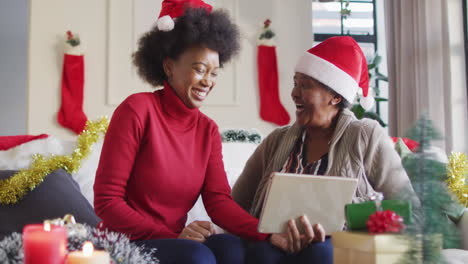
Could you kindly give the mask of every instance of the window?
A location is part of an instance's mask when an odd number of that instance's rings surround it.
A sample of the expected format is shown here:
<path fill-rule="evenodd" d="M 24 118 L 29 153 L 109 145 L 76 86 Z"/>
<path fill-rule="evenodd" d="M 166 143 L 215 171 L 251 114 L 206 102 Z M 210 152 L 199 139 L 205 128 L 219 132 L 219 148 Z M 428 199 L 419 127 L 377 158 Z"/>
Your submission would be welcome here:
<path fill-rule="evenodd" d="M 379 14 L 383 12 L 383 0 L 344 0 L 332 2 L 331 1 L 312 1 L 312 16 L 313 20 L 312 24 L 314 35 L 315 45 L 333 36 L 340 36 L 345 35 L 353 37 L 361 47 L 366 57 L 368 62 L 371 62 L 377 54 L 378 44 L 382 42 L 378 38 L 378 26 L 383 25 L 383 16 L 378 22 L 377 17 L 377 8 L 380 7 Z M 388 96 L 388 91 L 383 91 L 383 87 L 387 87 L 387 85 L 379 84 L 379 80 L 371 80 L 370 87 L 374 90 L 376 98 L 382 98 L 377 100 L 375 111 L 385 124 L 387 119 L 387 106 L 386 99 Z M 381 2 L 382 6 L 377 6 L 375 2 Z M 383 52 L 379 51 L 379 56 L 383 56 Z M 378 67 L 375 73 L 379 73 Z"/>

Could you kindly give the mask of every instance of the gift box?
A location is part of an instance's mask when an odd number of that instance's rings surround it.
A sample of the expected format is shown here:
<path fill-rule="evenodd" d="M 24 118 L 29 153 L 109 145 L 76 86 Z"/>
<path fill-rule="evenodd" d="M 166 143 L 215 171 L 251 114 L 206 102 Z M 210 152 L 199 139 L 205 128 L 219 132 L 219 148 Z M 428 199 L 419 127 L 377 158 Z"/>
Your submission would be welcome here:
<path fill-rule="evenodd" d="M 409 248 L 409 242 L 404 235 L 388 234 L 373 234 L 361 232 L 355 232 L 341 231 L 332 234 L 333 254 L 334 264 L 383 264 L 398 263 Z"/>
<path fill-rule="evenodd" d="M 345 207 L 345 212 L 347 224 L 349 230 L 358 231 L 363 231 L 367 230 L 367 225 L 366 225 L 370 215 L 371 215 L 377 211 L 377 203 L 373 201 L 368 201 L 370 202 L 365 202 L 353 204 L 347 204 Z M 393 211 L 404 219 L 404 223 L 408 226 L 411 222 L 411 205 L 410 201 L 400 200 L 383 200 L 380 204 L 381 210 L 389 210 Z"/>

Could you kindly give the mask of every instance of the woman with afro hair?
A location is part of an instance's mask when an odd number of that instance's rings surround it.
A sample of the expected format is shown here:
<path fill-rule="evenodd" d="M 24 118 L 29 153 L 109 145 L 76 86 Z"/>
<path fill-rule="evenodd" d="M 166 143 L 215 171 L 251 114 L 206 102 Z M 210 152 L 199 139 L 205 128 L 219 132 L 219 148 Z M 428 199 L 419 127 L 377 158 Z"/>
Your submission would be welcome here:
<path fill-rule="evenodd" d="M 244 259 L 244 247 L 239 237 L 226 234 L 216 234 L 212 222 L 196 221 L 186 225 L 187 214 L 201 194 L 208 215 L 216 224 L 231 233 L 250 240 L 266 240 L 268 235 L 257 233 L 258 219 L 251 216 L 232 200 L 230 189 L 224 169 L 221 151 L 221 139 L 216 123 L 198 110 L 214 87 L 219 69 L 239 52 L 239 31 L 224 11 L 211 11 L 211 6 L 200 0 L 165 0 L 162 4 L 162 11 L 155 27 L 140 38 L 137 52 L 133 54 L 133 61 L 141 78 L 155 87 L 164 86 L 158 91 L 132 94 L 118 106 L 113 115 L 105 138 L 94 186 L 94 204 L 96 213 L 102 220 L 98 227 L 126 234 L 139 245 L 157 249 L 154 255 L 163 263 L 242 263 Z"/>

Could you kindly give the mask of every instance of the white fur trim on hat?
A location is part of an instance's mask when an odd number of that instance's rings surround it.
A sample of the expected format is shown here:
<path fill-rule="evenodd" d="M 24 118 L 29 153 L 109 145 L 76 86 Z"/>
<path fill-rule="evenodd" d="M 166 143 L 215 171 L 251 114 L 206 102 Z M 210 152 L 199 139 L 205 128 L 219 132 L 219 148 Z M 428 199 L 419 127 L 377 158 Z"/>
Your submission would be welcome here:
<path fill-rule="evenodd" d="M 175 24 L 173 19 L 168 15 L 167 15 L 160 17 L 157 21 L 157 27 L 160 31 L 164 31 L 166 32 L 170 31 L 174 28 Z"/>
<path fill-rule="evenodd" d="M 295 68 L 295 71 L 305 74 L 313 78 L 326 85 L 345 98 L 349 103 L 353 103 L 357 92 L 359 88 L 358 84 L 352 77 L 342 70 L 333 64 L 319 57 L 308 52 L 306 52 L 300 59 L 298 63 Z"/>

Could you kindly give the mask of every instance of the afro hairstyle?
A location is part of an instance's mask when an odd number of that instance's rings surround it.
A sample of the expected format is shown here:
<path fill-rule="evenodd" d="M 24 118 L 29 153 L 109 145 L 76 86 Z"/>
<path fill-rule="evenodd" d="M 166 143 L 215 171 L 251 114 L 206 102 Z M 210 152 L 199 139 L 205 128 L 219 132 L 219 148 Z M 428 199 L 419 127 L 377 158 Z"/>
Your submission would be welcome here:
<path fill-rule="evenodd" d="M 238 54 L 240 47 L 239 41 L 240 37 L 238 28 L 230 19 L 229 15 L 224 10 L 216 10 L 210 13 L 206 10 L 202 8 L 187 8 L 184 14 L 176 19 L 174 28 L 170 31 L 160 31 L 155 25 L 150 31 L 146 33 L 139 39 L 137 51 L 133 55 L 133 63 L 137 68 L 139 76 L 144 80 L 153 86 L 161 86 L 167 78 L 163 68 L 163 59 L 168 58 L 176 60 L 187 49 L 194 46 L 202 46 L 218 52 L 219 56 L 219 62 L 221 67 L 230 60 L 233 56 Z"/>

